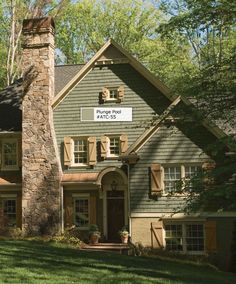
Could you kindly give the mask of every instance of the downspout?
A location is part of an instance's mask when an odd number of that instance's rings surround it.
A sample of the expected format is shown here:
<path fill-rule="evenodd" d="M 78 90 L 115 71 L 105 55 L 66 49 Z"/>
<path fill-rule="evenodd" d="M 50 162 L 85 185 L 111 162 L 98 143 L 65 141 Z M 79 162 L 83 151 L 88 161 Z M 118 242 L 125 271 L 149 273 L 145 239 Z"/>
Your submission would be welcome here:
<path fill-rule="evenodd" d="M 127 176 L 128 180 L 127 191 L 128 211 L 128 216 L 129 232 L 130 236 L 132 235 L 131 222 L 131 217 L 130 202 L 130 166 L 129 164 L 125 164 L 127 165 Z"/>
<path fill-rule="evenodd" d="M 61 233 L 64 234 L 64 189 L 62 185 L 61 188 Z"/>

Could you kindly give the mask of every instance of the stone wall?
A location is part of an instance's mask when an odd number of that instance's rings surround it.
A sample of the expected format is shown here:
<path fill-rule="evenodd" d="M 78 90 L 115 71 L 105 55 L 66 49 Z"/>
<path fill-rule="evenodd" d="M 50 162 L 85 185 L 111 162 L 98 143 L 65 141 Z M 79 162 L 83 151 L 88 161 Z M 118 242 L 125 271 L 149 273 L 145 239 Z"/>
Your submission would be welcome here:
<path fill-rule="evenodd" d="M 24 44 L 23 45 L 23 69 L 26 71 L 33 66 L 37 73 L 37 76 L 32 83 L 23 100 L 22 107 L 23 114 L 22 119 L 22 228 L 27 235 L 36 235 L 51 234 L 60 231 L 61 216 L 60 209 L 61 204 L 60 197 L 60 190 L 61 171 L 59 158 L 56 144 L 53 123 L 53 117 L 51 103 L 54 93 L 54 23 L 51 17 L 38 19 L 24 20 L 23 25 Z"/>

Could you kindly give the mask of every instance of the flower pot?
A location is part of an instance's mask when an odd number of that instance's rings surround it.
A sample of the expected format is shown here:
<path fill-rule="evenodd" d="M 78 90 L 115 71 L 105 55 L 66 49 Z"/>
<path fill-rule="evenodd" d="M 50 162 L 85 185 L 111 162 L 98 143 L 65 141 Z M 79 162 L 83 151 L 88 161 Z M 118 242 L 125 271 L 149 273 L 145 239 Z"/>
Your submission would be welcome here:
<path fill-rule="evenodd" d="M 121 236 L 121 242 L 125 244 L 129 243 L 128 242 L 128 235 L 126 236 Z"/>
<path fill-rule="evenodd" d="M 90 236 L 90 243 L 93 244 L 98 244 L 99 242 L 99 240 L 100 236 L 96 233 L 92 233 Z"/>

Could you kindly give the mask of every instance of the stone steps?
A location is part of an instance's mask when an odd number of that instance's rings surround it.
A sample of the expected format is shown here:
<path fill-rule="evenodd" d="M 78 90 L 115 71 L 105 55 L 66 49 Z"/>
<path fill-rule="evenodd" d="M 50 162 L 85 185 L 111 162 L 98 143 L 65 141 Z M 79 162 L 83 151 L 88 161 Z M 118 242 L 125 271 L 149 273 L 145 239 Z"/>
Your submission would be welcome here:
<path fill-rule="evenodd" d="M 96 244 L 84 244 L 81 249 L 83 250 L 92 251 L 107 251 L 114 252 L 122 254 L 128 254 L 130 248 L 128 244 L 112 243 L 100 243 Z"/>

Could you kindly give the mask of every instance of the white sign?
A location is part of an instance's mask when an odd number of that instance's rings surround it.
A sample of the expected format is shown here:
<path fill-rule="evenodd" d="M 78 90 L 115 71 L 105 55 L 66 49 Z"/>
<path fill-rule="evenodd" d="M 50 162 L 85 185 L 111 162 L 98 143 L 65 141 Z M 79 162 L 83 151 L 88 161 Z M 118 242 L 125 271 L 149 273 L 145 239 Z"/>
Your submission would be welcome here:
<path fill-rule="evenodd" d="M 109 122 L 114 121 L 112 122 L 132 121 L 132 108 L 130 107 L 95 107 L 93 108 L 81 108 L 81 121 L 95 121 L 102 122 L 100 121 Z"/>
<path fill-rule="evenodd" d="M 132 121 L 132 108 L 117 108 L 119 107 L 111 108 L 104 108 L 96 107 L 98 108 L 94 108 L 94 121 Z"/>

